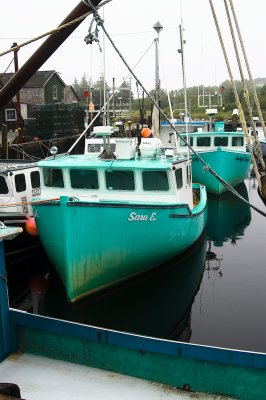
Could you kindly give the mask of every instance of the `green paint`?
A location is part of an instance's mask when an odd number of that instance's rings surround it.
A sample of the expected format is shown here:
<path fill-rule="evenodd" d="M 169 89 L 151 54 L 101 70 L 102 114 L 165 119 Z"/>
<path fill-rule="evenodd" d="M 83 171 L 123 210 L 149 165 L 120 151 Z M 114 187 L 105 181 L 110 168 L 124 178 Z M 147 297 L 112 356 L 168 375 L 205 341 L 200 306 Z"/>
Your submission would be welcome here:
<path fill-rule="evenodd" d="M 266 370 L 229 365 L 216 362 L 210 362 L 181 357 L 179 355 L 173 356 L 112 345 L 104 342 L 109 336 L 103 337 L 101 343 L 52 333 L 44 332 L 40 330 L 28 328 L 20 328 L 21 350 L 25 352 L 98 368 L 157 382 L 180 388 L 185 384 L 189 384 L 192 391 L 228 396 L 243 400 L 261 400 L 265 398 L 266 388 Z"/>

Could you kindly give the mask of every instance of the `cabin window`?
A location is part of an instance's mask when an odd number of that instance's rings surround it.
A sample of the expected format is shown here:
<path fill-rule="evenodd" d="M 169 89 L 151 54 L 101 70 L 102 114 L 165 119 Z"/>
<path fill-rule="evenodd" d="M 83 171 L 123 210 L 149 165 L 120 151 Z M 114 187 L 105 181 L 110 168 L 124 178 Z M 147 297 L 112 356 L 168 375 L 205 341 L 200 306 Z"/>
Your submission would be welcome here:
<path fill-rule="evenodd" d="M 217 146 L 228 146 L 228 137 L 215 137 L 214 140 L 214 145 Z"/>
<path fill-rule="evenodd" d="M 169 189 L 169 185 L 167 173 L 168 172 L 159 170 L 157 171 L 144 171 L 142 172 L 143 186 L 143 190 L 148 191 L 168 191 Z"/>
<path fill-rule="evenodd" d="M 8 192 L 8 188 L 5 178 L 2 176 L 0 176 L 0 194 L 7 194 Z"/>
<path fill-rule="evenodd" d="M 183 183 L 182 168 L 178 168 L 180 169 L 176 169 L 175 172 L 176 183 L 177 189 L 179 189 L 183 187 Z"/>
<path fill-rule="evenodd" d="M 187 146 L 187 145 L 181 138 L 180 141 L 180 146 L 182 147 L 183 146 Z M 190 137 L 189 144 L 190 142 L 190 146 L 193 146 L 193 137 Z M 186 140 L 186 137 L 185 138 Z"/>
<path fill-rule="evenodd" d="M 83 169 L 71 169 L 70 172 L 71 187 L 73 188 L 80 189 L 99 189 L 98 176 L 97 171 L 95 170 Z"/>
<path fill-rule="evenodd" d="M 30 173 L 31 184 L 32 188 L 39 188 L 40 186 L 40 175 L 39 171 L 34 171 Z"/>
<path fill-rule="evenodd" d="M 15 176 L 15 183 L 16 191 L 19 192 L 17 193 L 22 192 L 26 190 L 26 182 L 25 175 L 23 174 L 18 174 L 16 175 Z"/>
<path fill-rule="evenodd" d="M 135 190 L 135 186 L 134 175 L 133 171 L 117 170 L 106 170 L 105 173 L 106 184 L 106 188 L 109 190 L 123 190 L 130 191 Z"/>
<path fill-rule="evenodd" d="M 5 112 L 5 117 L 6 121 L 16 121 L 17 119 L 17 114 L 15 109 L 6 109 Z"/>
<path fill-rule="evenodd" d="M 58 98 L 58 96 L 57 85 L 53 85 L 52 88 L 52 94 L 53 100 L 57 100 Z"/>
<path fill-rule="evenodd" d="M 55 168 L 43 168 L 44 184 L 45 186 L 50 187 L 56 187 L 63 188 L 64 186 L 63 174 L 61 169 Z"/>
<path fill-rule="evenodd" d="M 243 146 L 244 141 L 243 137 L 232 137 L 232 146 L 236 147 L 241 146 L 239 147 Z"/>
<path fill-rule="evenodd" d="M 197 140 L 197 146 L 202 147 L 209 147 L 211 143 L 211 138 L 209 137 L 198 137 Z"/>

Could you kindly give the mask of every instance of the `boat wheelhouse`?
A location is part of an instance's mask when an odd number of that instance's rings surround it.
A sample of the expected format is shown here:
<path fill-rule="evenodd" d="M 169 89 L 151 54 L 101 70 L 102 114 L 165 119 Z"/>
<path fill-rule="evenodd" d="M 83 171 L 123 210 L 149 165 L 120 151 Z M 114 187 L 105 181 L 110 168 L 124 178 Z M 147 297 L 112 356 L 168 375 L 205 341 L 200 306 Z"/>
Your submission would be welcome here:
<path fill-rule="evenodd" d="M 34 222 L 31 218 L 33 214 L 31 203 L 31 200 L 40 195 L 40 175 L 36 162 L 27 160 L 0 160 L 0 220 L 3 226 L 21 227 L 23 229 L 23 233 L 17 236 L 14 241 L 5 241 L 4 245 L 6 256 L 11 255 L 18 251 L 26 251 L 32 246 L 40 245 L 36 230 L 30 234 L 28 232 Z"/>
<path fill-rule="evenodd" d="M 160 145 L 160 140 L 156 138 L 143 139 L 137 150 L 135 138 L 125 138 L 116 143 L 116 156 L 111 157 L 110 149 L 105 149 L 108 159 L 89 154 L 57 156 L 39 162 L 42 189 L 41 196 L 34 206 L 38 231 L 43 245 L 49 257 L 56 268 L 66 288 L 68 299 L 72 302 L 88 294 L 119 282 L 154 267 L 186 250 L 200 237 L 206 222 L 206 191 L 203 185 L 193 185 L 191 179 L 191 161 L 185 154 L 166 157 Z M 96 127 L 100 136 L 109 127 Z"/>
<path fill-rule="evenodd" d="M 0 218 L 3 223 L 9 225 L 13 224 L 17 225 L 26 222 L 28 216 L 32 215 L 32 209 L 30 204 L 28 204 L 33 198 L 40 195 L 40 174 L 36 162 L 32 162 L 23 160 L 0 160 Z"/>
<path fill-rule="evenodd" d="M 250 168 L 251 157 L 246 148 L 244 132 L 239 130 L 235 131 L 224 131 L 224 123 L 215 123 L 214 131 L 204 131 L 200 130 L 189 134 L 189 144 L 197 154 L 199 154 L 206 164 L 213 170 L 226 182 L 233 187 L 235 187 L 242 183 L 248 176 Z M 219 195 L 227 191 L 227 187 L 222 184 L 210 171 L 206 170 L 205 166 L 195 154 L 191 152 L 192 160 L 192 173 L 194 182 L 199 182 L 205 185 L 208 192 Z M 169 135 L 174 130 L 169 123 L 163 123 L 161 128 L 165 135 Z M 179 136 L 178 141 L 179 149 L 180 153 L 187 152 L 187 145 Z M 184 133 L 180 135 L 186 139 L 187 135 Z M 168 145 L 171 149 L 171 144 Z"/>

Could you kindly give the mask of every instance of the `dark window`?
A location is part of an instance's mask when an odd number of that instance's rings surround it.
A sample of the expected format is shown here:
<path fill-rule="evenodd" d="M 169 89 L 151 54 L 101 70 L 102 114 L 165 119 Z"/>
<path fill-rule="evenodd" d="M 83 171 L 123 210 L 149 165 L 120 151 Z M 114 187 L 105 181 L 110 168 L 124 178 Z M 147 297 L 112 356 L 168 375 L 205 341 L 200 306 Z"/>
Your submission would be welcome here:
<path fill-rule="evenodd" d="M 197 140 L 197 146 L 202 147 L 206 146 L 206 147 L 210 146 L 211 140 L 211 138 L 209 137 L 198 137 Z"/>
<path fill-rule="evenodd" d="M 182 169 L 180 168 L 175 171 L 176 184 L 178 189 L 179 189 L 183 187 L 183 184 Z"/>
<path fill-rule="evenodd" d="M 217 146 L 228 146 L 228 137 L 215 137 L 214 140 L 214 145 Z"/>
<path fill-rule="evenodd" d="M 15 109 L 6 109 L 5 112 L 6 121 L 15 121 L 17 120 L 17 116 L 16 111 Z"/>
<path fill-rule="evenodd" d="M 243 137 L 232 137 L 232 146 L 243 146 Z"/>
<path fill-rule="evenodd" d="M 39 171 L 32 171 L 30 175 L 32 188 L 39 188 L 40 186 L 40 175 Z"/>
<path fill-rule="evenodd" d="M 180 141 L 180 146 L 187 146 L 187 145 L 181 138 Z M 193 146 L 193 137 L 190 137 L 190 146 Z M 186 141 L 186 137 L 184 137 L 185 139 Z"/>
<path fill-rule="evenodd" d="M 7 194 L 8 192 L 8 188 L 5 178 L 2 176 L 0 176 L 0 194 Z"/>
<path fill-rule="evenodd" d="M 91 170 L 85 169 L 81 170 L 77 169 L 73 169 L 71 170 L 70 171 L 70 176 L 71 184 L 72 188 L 87 189 L 98 189 L 99 187 L 98 179 L 98 175 L 96 170 Z"/>
<path fill-rule="evenodd" d="M 18 192 L 22 192 L 26 190 L 26 184 L 25 175 L 23 174 L 19 174 L 15 175 L 15 183 L 16 191 Z"/>
<path fill-rule="evenodd" d="M 53 85 L 52 90 L 52 92 L 53 100 L 57 100 L 58 98 L 58 94 L 57 85 Z"/>
<path fill-rule="evenodd" d="M 169 190 L 169 184 L 168 180 L 167 173 L 166 171 L 144 171 L 142 172 L 143 186 L 143 190 L 150 191 L 165 191 Z"/>
<path fill-rule="evenodd" d="M 64 187 L 63 174 L 61 169 L 53 168 L 44 168 L 43 171 L 44 178 L 44 182 L 45 186 L 50 187 L 60 187 L 60 188 Z"/>
<path fill-rule="evenodd" d="M 133 171 L 117 170 L 113 170 L 107 171 L 109 170 L 105 171 L 106 186 L 108 190 L 126 190 L 130 191 L 135 190 L 134 174 Z"/>

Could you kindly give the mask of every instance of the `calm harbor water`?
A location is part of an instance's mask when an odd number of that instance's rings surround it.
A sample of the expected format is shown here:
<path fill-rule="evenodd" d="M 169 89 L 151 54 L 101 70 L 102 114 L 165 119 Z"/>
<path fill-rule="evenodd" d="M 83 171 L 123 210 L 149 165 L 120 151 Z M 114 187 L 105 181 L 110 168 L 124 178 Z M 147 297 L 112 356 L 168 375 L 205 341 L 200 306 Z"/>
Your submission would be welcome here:
<path fill-rule="evenodd" d="M 208 196 L 208 218 L 206 230 L 199 241 L 183 255 L 155 269 L 132 280 L 71 305 L 67 301 L 63 285 L 41 249 L 34 249 L 30 258 L 20 259 L 18 264 L 8 261 L 9 289 L 11 306 L 31 312 L 92 325 L 145 335 L 200 344 L 262 352 L 266 352 L 266 317 L 265 313 L 266 295 L 266 219 L 229 192 L 220 197 Z M 265 211 L 265 207 L 257 194 L 257 187 L 254 179 L 250 179 L 236 189 L 253 204 Z"/>

